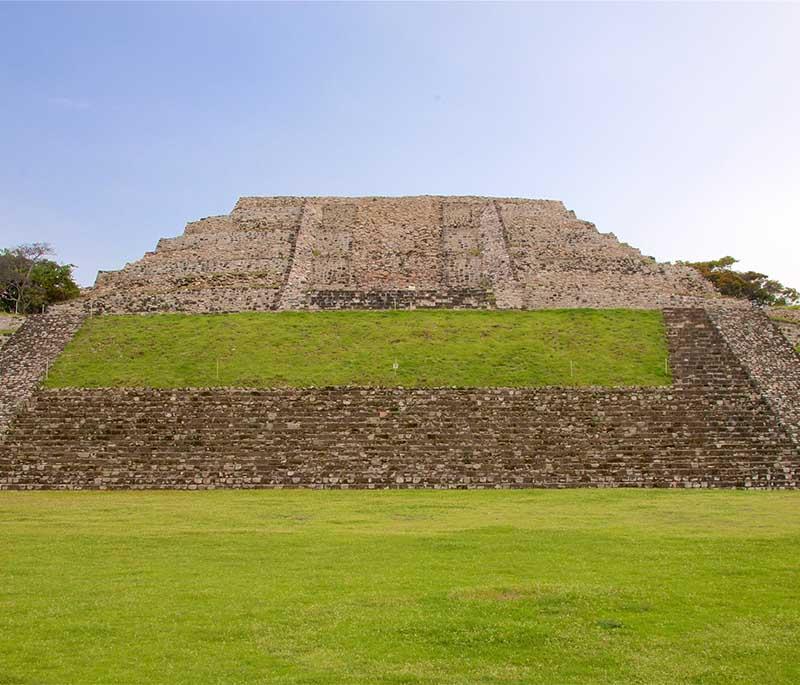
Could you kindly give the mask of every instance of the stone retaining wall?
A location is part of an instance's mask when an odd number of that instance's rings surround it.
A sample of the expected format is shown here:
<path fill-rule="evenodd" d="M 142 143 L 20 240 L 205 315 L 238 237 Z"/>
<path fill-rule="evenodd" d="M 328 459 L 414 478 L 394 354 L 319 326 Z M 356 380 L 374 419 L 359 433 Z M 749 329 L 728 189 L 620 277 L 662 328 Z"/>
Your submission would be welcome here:
<path fill-rule="evenodd" d="M 800 446 L 800 357 L 786 338 L 762 310 L 751 307 L 743 309 L 718 308 L 709 311 L 710 318 L 753 382 L 773 409 L 777 421 L 783 425 L 795 442 Z"/>
<path fill-rule="evenodd" d="M 481 309 L 492 308 L 495 303 L 493 293 L 484 290 L 464 288 L 454 289 L 423 291 L 414 290 L 384 291 L 325 290 L 308 292 L 305 296 L 305 302 L 310 309 L 369 309 L 373 310 L 396 309 L 429 309 L 433 308 L 456 309 Z"/>
<path fill-rule="evenodd" d="M 746 394 L 713 399 L 687 389 L 406 390 L 337 388 L 316 390 L 64 390 L 39 392 L 28 413 L 16 421 L 14 432 L 0 455 L 0 488 L 143 488 L 276 487 L 572 487 L 581 486 L 796 488 L 800 472 L 798 455 L 772 421 L 767 407 Z"/>
<path fill-rule="evenodd" d="M 0 436 L 2 435 L 12 417 L 23 407 L 25 402 L 34 394 L 40 382 L 56 358 L 81 325 L 84 318 L 83 313 L 66 311 L 29 316 L 7 343 L 0 350 Z"/>
<path fill-rule="evenodd" d="M 795 347 L 800 346 L 800 309 L 780 307 L 772 307 L 767 310 L 768 315 L 774 322 L 776 326 L 790 342 Z"/>
<path fill-rule="evenodd" d="M 12 333 L 18 329 L 24 322 L 24 317 L 15 315 L 0 313 L 0 333 Z"/>

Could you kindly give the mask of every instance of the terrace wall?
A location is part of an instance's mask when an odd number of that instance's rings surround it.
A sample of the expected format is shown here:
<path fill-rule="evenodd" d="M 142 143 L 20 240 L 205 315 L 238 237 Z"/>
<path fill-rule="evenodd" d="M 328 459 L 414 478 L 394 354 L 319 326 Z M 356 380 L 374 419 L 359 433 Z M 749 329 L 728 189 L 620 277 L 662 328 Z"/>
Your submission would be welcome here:
<path fill-rule="evenodd" d="M 800 309 L 779 307 L 774 307 L 767 310 L 768 316 L 772 319 L 776 326 L 790 342 L 794 347 L 800 347 Z"/>
<path fill-rule="evenodd" d="M 72 312 L 68 310 L 60 310 L 53 313 L 28 316 L 24 322 L 0 349 L 0 437 L 5 432 L 9 422 L 33 395 L 51 365 L 80 327 L 84 318 L 81 312 Z"/>
<path fill-rule="evenodd" d="M 777 421 L 785 428 L 796 444 L 800 445 L 800 357 L 790 342 L 770 318 L 762 311 L 754 307 L 738 309 L 719 308 L 710 310 L 709 314 L 712 322 L 762 395 L 772 408 Z"/>

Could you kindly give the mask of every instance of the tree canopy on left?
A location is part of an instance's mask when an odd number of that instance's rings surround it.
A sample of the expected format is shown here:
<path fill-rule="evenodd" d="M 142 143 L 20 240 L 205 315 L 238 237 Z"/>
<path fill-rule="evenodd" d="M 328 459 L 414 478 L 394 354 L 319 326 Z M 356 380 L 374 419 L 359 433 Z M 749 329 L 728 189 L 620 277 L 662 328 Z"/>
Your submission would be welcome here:
<path fill-rule="evenodd" d="M 36 313 L 43 310 L 47 305 L 71 299 L 79 295 L 79 288 L 72 276 L 72 264 L 60 264 L 51 258 L 54 254 L 53 247 L 46 243 L 30 243 L 10 248 L 0 249 L 0 310 L 20 314 Z"/>

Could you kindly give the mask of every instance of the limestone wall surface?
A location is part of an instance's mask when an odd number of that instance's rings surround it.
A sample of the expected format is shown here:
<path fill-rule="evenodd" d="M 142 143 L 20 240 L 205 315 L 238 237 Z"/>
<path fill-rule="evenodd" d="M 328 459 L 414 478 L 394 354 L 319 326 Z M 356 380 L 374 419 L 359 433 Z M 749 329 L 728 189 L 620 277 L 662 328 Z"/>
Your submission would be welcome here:
<path fill-rule="evenodd" d="M 184 235 L 159 241 L 156 250 L 116 272 L 100 272 L 94 287 L 83 299 L 82 306 L 96 313 L 152 312 L 169 311 L 195 312 L 262 311 L 275 309 L 289 271 L 304 203 L 303 198 L 243 198 L 229 216 L 211 217 L 187 224 Z"/>
<path fill-rule="evenodd" d="M 766 408 L 744 396 L 717 399 L 684 389 L 401 390 L 340 388 L 319 390 L 190 390 L 182 391 L 110 390 L 48 391 L 39 393 L 29 413 L 18 421 L 10 442 L 0 454 L 0 489 L 41 488 L 405 487 L 797 487 L 798 457 L 771 423 Z"/>
<path fill-rule="evenodd" d="M 11 315 L 0 314 L 0 349 L 9 340 L 11 335 L 24 323 L 24 317 Z"/>
<path fill-rule="evenodd" d="M 581 220 L 557 201 L 471 197 L 420 196 L 416 197 L 248 197 L 240 199 L 231 214 L 190 223 L 181 237 L 161 240 L 154 252 L 116 272 L 102 272 L 83 302 L 96 312 L 185 311 L 199 312 L 332 307 L 348 308 L 399 300 L 409 307 L 444 306 L 478 297 L 483 306 L 506 308 L 582 307 L 645 307 L 694 306 L 718 299 L 712 287 L 691 268 L 659 263 Z"/>
<path fill-rule="evenodd" d="M 709 310 L 709 316 L 718 330 L 756 386 L 773 409 L 777 421 L 783 425 L 795 442 L 800 446 L 800 357 L 789 341 L 763 311 L 754 307 L 741 309 L 719 308 Z"/>
<path fill-rule="evenodd" d="M 778 320 L 774 320 L 775 325 L 783 334 L 795 348 L 800 347 L 800 323 L 792 323 Z"/>
<path fill-rule="evenodd" d="M 6 314 L 0 313 L 0 333 L 12 333 L 18 329 L 24 322 L 24 317 L 10 314 Z"/>
<path fill-rule="evenodd" d="M 800 346 L 800 309 L 780 307 L 772 307 L 767 310 L 768 316 L 772 319 L 776 326 L 790 342 L 795 347 Z"/>
<path fill-rule="evenodd" d="M 81 326 L 84 317 L 81 312 L 61 311 L 27 317 L 24 323 L 0 350 L 0 436 L 5 430 L 9 422 L 13 417 L 35 393 L 41 381 L 56 358 Z"/>
<path fill-rule="evenodd" d="M 218 389 L 159 390 L 119 389 L 38 391 L 27 410 L 17 416 L 0 450 L 0 489 L 81 488 L 257 488 L 272 487 L 357 488 L 438 487 L 712 487 L 795 488 L 800 474 L 800 452 L 774 418 L 772 410 L 703 310 L 676 309 L 665 311 L 674 385 L 655 388 L 406 389 L 394 388 Z"/>

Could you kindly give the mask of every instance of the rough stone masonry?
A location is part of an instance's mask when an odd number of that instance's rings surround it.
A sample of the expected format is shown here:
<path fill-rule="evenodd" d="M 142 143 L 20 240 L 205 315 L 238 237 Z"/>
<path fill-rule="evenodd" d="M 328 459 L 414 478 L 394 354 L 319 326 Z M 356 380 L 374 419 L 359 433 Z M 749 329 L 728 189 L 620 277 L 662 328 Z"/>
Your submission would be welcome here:
<path fill-rule="evenodd" d="M 116 272 L 101 272 L 84 301 L 98 311 L 121 312 L 176 311 L 202 312 L 308 308 L 361 308 L 367 303 L 408 307 L 492 307 L 509 308 L 697 306 L 719 298 L 711 287 L 693 268 L 659 263 L 577 217 L 559 201 L 504 198 L 419 196 L 398 198 L 274 197 L 244 197 L 229 215 L 213 217 L 188 224 L 182 236 L 162 239 L 154 252 Z"/>

